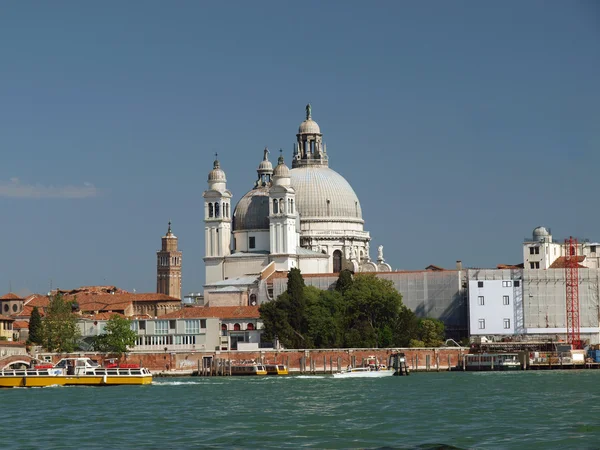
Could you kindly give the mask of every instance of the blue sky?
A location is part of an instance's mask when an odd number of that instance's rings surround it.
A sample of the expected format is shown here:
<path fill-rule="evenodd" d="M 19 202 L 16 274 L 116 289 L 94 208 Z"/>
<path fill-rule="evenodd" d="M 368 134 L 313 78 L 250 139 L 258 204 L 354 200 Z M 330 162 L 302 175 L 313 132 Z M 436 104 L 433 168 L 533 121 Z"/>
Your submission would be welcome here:
<path fill-rule="evenodd" d="M 0 17 L 0 233 L 0 290 L 44 292 L 52 286 L 66 289 L 88 284 L 113 284 L 127 290 L 155 291 L 155 254 L 170 219 L 183 251 L 183 292 L 200 290 L 204 280 L 202 194 L 217 151 L 236 201 L 252 187 L 264 146 L 283 148 L 288 161 L 306 102 L 311 102 L 328 148 L 331 166 L 350 182 L 359 197 L 373 247 L 384 244 L 386 260 L 396 269 L 420 269 L 430 264 L 452 268 L 458 259 L 475 268 L 522 262 L 521 242 L 537 224 L 549 226 L 557 237 L 573 235 L 599 240 L 598 176 L 600 164 L 600 8 L 595 1 L 419 2 L 294 1 L 290 2 L 111 1 L 107 2 L 11 2 L 3 5 Z"/>

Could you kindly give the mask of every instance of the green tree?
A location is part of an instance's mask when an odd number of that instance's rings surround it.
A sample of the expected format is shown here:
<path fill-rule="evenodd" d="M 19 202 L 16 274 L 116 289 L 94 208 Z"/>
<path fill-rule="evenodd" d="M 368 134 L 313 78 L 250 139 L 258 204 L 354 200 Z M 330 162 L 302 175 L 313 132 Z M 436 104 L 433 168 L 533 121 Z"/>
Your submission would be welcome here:
<path fill-rule="evenodd" d="M 119 355 L 127 352 L 128 348 L 134 346 L 137 338 L 137 333 L 131 329 L 131 321 L 116 314 L 108 320 L 104 329 L 104 333 L 96 337 L 93 344 L 94 349 L 98 351 L 113 353 Z"/>
<path fill-rule="evenodd" d="M 304 288 L 304 294 L 306 302 L 306 319 L 308 328 L 307 332 L 306 341 L 310 348 L 337 348 L 343 345 L 344 298 L 338 291 L 324 291 L 310 286 Z"/>
<path fill-rule="evenodd" d="M 444 340 L 444 325 L 442 321 L 435 319 L 427 318 L 419 320 L 418 331 L 419 340 L 423 342 L 426 347 L 438 347 L 442 345 Z"/>
<path fill-rule="evenodd" d="M 66 301 L 61 294 L 57 294 L 50 298 L 49 304 L 46 310 L 46 315 L 42 322 L 42 344 L 49 352 L 71 352 L 75 350 L 77 341 L 80 336 L 80 332 L 77 323 L 77 319 L 73 312 L 74 301 Z"/>
<path fill-rule="evenodd" d="M 390 280 L 381 279 L 372 274 L 360 274 L 355 276 L 351 287 L 345 292 L 344 297 L 346 305 L 346 329 L 355 331 L 348 334 L 346 345 L 356 347 L 359 343 L 364 347 L 377 347 L 388 346 L 394 343 L 394 329 L 397 324 L 402 308 L 402 296 L 395 288 Z"/>
<path fill-rule="evenodd" d="M 352 272 L 347 269 L 343 269 L 340 273 L 336 285 L 335 290 L 343 294 L 350 288 L 352 287 L 353 281 Z"/>
<path fill-rule="evenodd" d="M 29 324 L 29 342 L 36 344 L 39 344 L 43 342 L 43 338 L 42 321 L 40 313 L 37 307 L 34 306 L 30 317 Z"/>

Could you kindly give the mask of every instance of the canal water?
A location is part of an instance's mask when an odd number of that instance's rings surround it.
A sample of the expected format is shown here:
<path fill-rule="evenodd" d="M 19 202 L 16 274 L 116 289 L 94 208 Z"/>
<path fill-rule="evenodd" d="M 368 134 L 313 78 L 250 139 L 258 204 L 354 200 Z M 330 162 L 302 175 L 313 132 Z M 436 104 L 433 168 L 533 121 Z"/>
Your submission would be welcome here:
<path fill-rule="evenodd" d="M 151 386 L 18 388 L 0 390 L 0 448 L 87 449 L 141 448 L 148 449 L 213 448 L 437 448 L 486 449 L 531 448 L 592 449 L 600 448 L 600 371 L 578 371 L 455 373 L 414 373 L 409 376 L 374 379 L 335 379 L 330 376 L 171 378 L 157 378 Z"/>

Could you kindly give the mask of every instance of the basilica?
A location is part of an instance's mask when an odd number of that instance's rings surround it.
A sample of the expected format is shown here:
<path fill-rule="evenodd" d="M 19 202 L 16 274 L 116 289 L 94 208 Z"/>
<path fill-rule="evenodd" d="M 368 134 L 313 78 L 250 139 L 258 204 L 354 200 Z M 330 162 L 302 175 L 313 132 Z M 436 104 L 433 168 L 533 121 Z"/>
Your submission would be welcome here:
<path fill-rule="evenodd" d="M 307 104 L 305 119 L 298 128 L 290 168 L 285 163 L 283 153 L 279 156 L 275 168 L 269 159 L 269 151 L 265 147 L 253 187 L 231 208 L 233 195 L 227 188 L 226 174 L 217 159 L 208 175 L 208 188 L 204 193 L 206 289 L 230 286 L 233 280 L 262 273 L 267 269 L 272 272 L 298 268 L 305 274 L 337 273 L 346 268 L 354 272 L 384 272 L 392 270 L 384 260 L 380 245 L 376 262 L 370 259 L 370 233 L 365 230 L 359 199 L 346 179 L 329 167 L 329 154 L 319 126 L 312 118 L 311 106 Z"/>

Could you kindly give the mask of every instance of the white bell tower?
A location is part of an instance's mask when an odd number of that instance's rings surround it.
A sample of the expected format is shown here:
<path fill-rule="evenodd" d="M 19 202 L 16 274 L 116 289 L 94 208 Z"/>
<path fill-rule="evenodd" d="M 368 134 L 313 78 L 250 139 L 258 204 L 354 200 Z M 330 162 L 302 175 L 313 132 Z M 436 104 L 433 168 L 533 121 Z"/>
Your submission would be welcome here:
<path fill-rule="evenodd" d="M 299 235 L 297 227 L 297 214 L 295 202 L 295 191 L 291 184 L 290 169 L 285 165 L 283 156 L 281 155 L 278 160 L 278 164 L 274 170 L 273 175 L 273 183 L 269 192 L 270 252 L 272 260 L 275 261 L 277 270 L 288 270 L 295 266 L 295 257 L 297 248 L 299 241 Z"/>
<path fill-rule="evenodd" d="M 208 188 L 203 194 L 204 199 L 205 249 L 206 283 L 207 284 L 223 280 L 223 267 L 224 257 L 230 255 L 231 233 L 231 192 L 227 190 L 225 173 L 221 168 L 217 158 L 214 162 L 213 170 L 208 174 Z"/>

